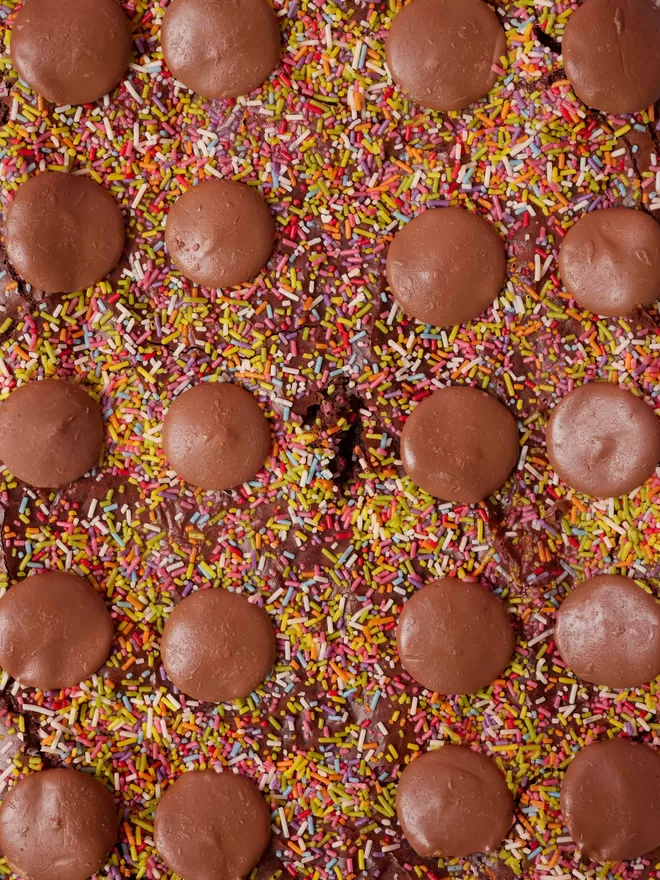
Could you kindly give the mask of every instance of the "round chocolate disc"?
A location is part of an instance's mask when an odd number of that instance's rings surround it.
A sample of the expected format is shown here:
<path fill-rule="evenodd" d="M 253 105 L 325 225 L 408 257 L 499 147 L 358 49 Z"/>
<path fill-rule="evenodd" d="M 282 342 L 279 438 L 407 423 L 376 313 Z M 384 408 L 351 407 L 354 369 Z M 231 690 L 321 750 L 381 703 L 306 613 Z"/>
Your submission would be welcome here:
<path fill-rule="evenodd" d="M 68 381 L 48 379 L 32 381 L 12 391 L 0 406 L 0 459 L 13 476 L 31 486 L 42 488 L 61 488 L 81 477 L 97 463 L 103 442 L 103 418 L 98 405 L 80 386 Z"/>
<path fill-rule="evenodd" d="M 547 451 L 551 465 L 562 480 L 575 490 L 599 498 L 615 497 L 630 492 L 641 485 L 652 475 L 660 458 L 660 426 L 653 410 L 642 400 L 623 388 L 604 382 L 593 382 L 574 389 L 555 407 L 546 430 Z"/>
<path fill-rule="evenodd" d="M 0 809 L 0 847 L 8 863 L 14 872 L 27 880 L 87 880 L 103 867 L 117 838 L 118 815 L 112 796 L 100 782 L 87 774 L 69 769 L 40 770 L 22 778 L 5 798 Z"/>
<path fill-rule="evenodd" d="M 166 458 L 176 473 L 187 482 L 205 489 L 223 490 L 238 486 L 254 477 L 264 464 L 272 442 L 268 422 L 255 397 L 240 386 L 220 382 L 204 383 L 182 393 L 169 408 L 163 425 L 163 445 Z"/>
<path fill-rule="evenodd" d="M 612 114 L 632 113 L 646 109 L 660 98 L 660 54 L 657 48 L 660 41 L 660 11 L 651 0 L 586 0 L 569 18 L 564 31 L 562 49 L 565 72 L 576 94 L 587 106 Z"/>
<path fill-rule="evenodd" d="M 591 683 L 612 688 L 633 688 L 646 684 L 660 674 L 660 606 L 654 598 L 629 578 L 609 574 L 591 578 L 579 584 L 564 600 L 557 614 L 555 636 L 559 652 L 566 665 L 580 678 Z"/>
<path fill-rule="evenodd" d="M 261 86 L 277 66 L 280 58 L 280 34 L 277 16 L 267 0 L 174 0 L 167 9 L 163 21 L 161 39 L 164 58 L 173 75 L 186 86 L 206 98 L 228 98 L 246 95 Z"/>
<path fill-rule="evenodd" d="M 156 807 L 154 837 L 157 851 L 171 870 L 186 880 L 210 880 L 217 877 L 238 880 L 247 876 L 258 863 L 270 840 L 270 813 L 265 801 L 255 784 L 245 777 L 237 775 L 229 770 L 219 773 L 211 770 L 185 772 L 170 786 Z"/>
<path fill-rule="evenodd" d="M 400 616 L 396 635 L 397 647 L 403 666 L 414 679 L 429 690 L 443 694 L 471 694 L 491 684 L 510 662 L 514 648 L 514 634 L 505 606 L 488 588 L 480 584 L 448 578 L 430 583 L 415 593 L 405 604 Z"/>
<path fill-rule="evenodd" d="M 190 595 L 179 603 L 170 615 L 164 628 L 161 644 L 161 656 L 164 667 L 171 680 L 180 691 L 194 699 L 213 702 L 226 702 L 246 697 L 265 679 L 273 665 L 276 651 L 274 631 L 267 612 L 249 601 L 246 596 L 221 589 L 207 589 Z"/>
<path fill-rule="evenodd" d="M 48 690 L 71 687 L 87 679 L 103 665 L 110 651 L 113 634 L 112 619 L 100 595 L 83 579 L 71 573 L 54 571 L 31 575 L 13 586 L 0 599 L 0 666 L 22 685 Z"/>
<path fill-rule="evenodd" d="M 5 244 L 7 253 L 17 272 L 28 282 L 46 293 L 69 293 L 87 289 L 103 279 L 118 263 L 123 249 L 125 233 L 121 211 L 109 192 L 88 178 L 60 172 L 48 172 L 32 178 L 20 186 L 8 209 L 5 227 Z"/>
<path fill-rule="evenodd" d="M 441 208 L 424 211 L 397 233 L 389 248 L 386 267 L 387 278 L 394 297 L 405 313 L 425 323 L 440 327 L 449 327 L 475 319 L 491 305 L 502 289 L 506 275 L 506 257 L 503 243 L 494 228 L 481 218 L 462 208 Z"/>
<path fill-rule="evenodd" d="M 10 48 L 13 63 L 20 77 L 40 95 L 59 105 L 91 103 L 111 92 L 124 77 L 132 56 L 131 23 L 116 0 L 29 0 L 18 12 L 12 29 Z"/>
<path fill-rule="evenodd" d="M 401 457 L 404 470 L 419 487 L 441 500 L 465 503 L 476 503 L 486 498 L 505 483 L 516 464 L 519 453 L 519 437 L 516 422 L 505 406 L 485 392 L 467 386 L 452 386 L 436 391 L 419 404 L 405 423 L 401 437 Z"/>
<path fill-rule="evenodd" d="M 505 35 L 496 13 L 482 0 L 414 0 L 395 16 L 386 44 L 387 63 L 394 80 L 412 100 L 425 107 L 437 110 L 452 110 L 465 108 L 486 95 L 495 84 L 498 74 L 493 67 L 507 51 Z"/>
<path fill-rule="evenodd" d="M 562 242 L 559 253 L 559 265 L 565 287 L 580 305 L 598 315 L 627 317 L 639 307 L 647 307 L 660 297 L 660 224 L 643 211 L 626 208 L 611 208 L 586 214 L 569 230 Z"/>
<path fill-rule="evenodd" d="M 166 227 L 166 242 L 171 259 L 184 276 L 195 283 L 208 288 L 232 287 L 251 280 L 261 272 L 272 252 L 274 244 L 274 223 L 267 205 L 259 193 L 245 184 L 232 181 L 213 180 L 200 183 L 184 193 L 170 210 Z"/>
<path fill-rule="evenodd" d="M 607 739 L 584 747 L 575 757 L 566 772 L 561 788 L 560 800 L 563 817 L 570 834 L 582 854 L 596 861 L 623 861 L 643 856 L 660 845 L 660 755 L 650 746 L 625 739 Z"/>
<path fill-rule="evenodd" d="M 396 796 L 396 811 L 404 834 L 413 849 L 422 857 L 459 857 L 477 853 L 489 853 L 498 848 L 513 824 L 513 799 L 503 774 L 491 758 L 462 746 L 446 745 L 439 749 L 425 753 L 406 767 L 399 780 Z"/>

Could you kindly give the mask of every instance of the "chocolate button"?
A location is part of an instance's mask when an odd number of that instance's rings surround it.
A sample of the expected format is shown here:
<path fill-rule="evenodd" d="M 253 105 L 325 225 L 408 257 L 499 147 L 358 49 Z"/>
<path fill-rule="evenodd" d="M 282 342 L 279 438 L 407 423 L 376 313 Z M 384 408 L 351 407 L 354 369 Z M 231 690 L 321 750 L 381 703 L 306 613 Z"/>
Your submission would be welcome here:
<path fill-rule="evenodd" d="M 251 280 L 261 272 L 272 252 L 274 243 L 274 224 L 267 205 L 258 192 L 246 185 L 231 181 L 203 181 L 180 197 L 170 211 L 166 227 L 166 243 L 173 262 L 185 277 L 208 288 L 232 287 Z"/>
<path fill-rule="evenodd" d="M 395 16 L 386 44 L 387 63 L 395 81 L 411 99 L 425 107 L 437 110 L 463 109 L 486 95 L 494 85 L 498 77 L 493 67 L 507 51 L 505 35 L 496 15 L 482 0 L 414 0 Z"/>
<path fill-rule="evenodd" d="M 131 60 L 132 48 L 131 24 L 117 0 L 30 0 L 19 10 L 12 28 L 10 50 L 13 63 L 20 77 L 40 95 L 59 105 L 91 103 L 111 92 L 124 76 Z"/>
<path fill-rule="evenodd" d="M 0 809 L 0 848 L 13 871 L 27 880 L 87 880 L 104 865 L 117 838 L 117 812 L 111 795 L 101 783 L 89 775 L 69 769 L 41 770 L 21 778 L 15 787 L 5 798 Z"/>
<path fill-rule="evenodd" d="M 442 500 L 476 504 L 504 485 L 515 466 L 519 452 L 519 438 L 516 421 L 506 408 L 493 397 L 485 392 L 465 386 L 452 386 L 436 391 L 419 404 L 405 423 L 401 437 L 401 456 L 404 470 L 419 487 Z"/>
<path fill-rule="evenodd" d="M 491 305 L 502 289 L 506 274 L 506 258 L 503 244 L 496 231 L 483 219 L 462 208 L 441 208 L 426 211 L 411 221 L 396 234 L 388 252 L 386 269 L 388 282 L 395 298 L 405 313 L 425 323 L 441 327 L 450 327 L 474 319 Z"/>
<path fill-rule="evenodd" d="M 396 811 L 404 834 L 413 849 L 422 857 L 459 857 L 477 853 L 489 853 L 498 848 L 513 824 L 513 799 L 503 774 L 489 757 L 464 747 L 447 745 L 439 749 L 426 753 L 407 766 L 401 775 L 396 794 Z"/>
<path fill-rule="evenodd" d="M 562 813 L 570 834 L 582 853 L 595 861 L 619 861 L 633 859 L 645 855 L 660 845 L 660 755 L 649 746 L 624 739 L 610 739 L 591 744 L 580 750 L 569 766 L 562 783 L 560 799 Z"/>
<path fill-rule="evenodd" d="M 239 386 L 217 382 L 201 384 L 183 393 L 170 407 L 164 421 L 163 434 L 163 446 L 167 460 L 178 475 L 191 484 L 207 489 L 223 490 L 238 486 L 254 477 L 264 464 L 270 448 L 271 438 L 268 423 L 254 396 Z"/>
<path fill-rule="evenodd" d="M 574 389 L 555 407 L 546 430 L 547 451 L 551 465 L 565 483 L 578 491 L 600 498 L 615 497 L 629 492 L 643 484 L 654 471 L 660 457 L 660 428 L 653 409 L 626 389 L 603 382 L 593 382 Z"/>
<path fill-rule="evenodd" d="M 31 575 L 10 588 L 0 600 L 0 666 L 22 685 L 47 690 L 71 687 L 85 680 L 102 666 L 109 654 L 113 635 L 112 620 L 101 597 L 85 580 L 69 573 L 55 571 Z"/>
<path fill-rule="evenodd" d="M 599 315 L 628 317 L 636 308 L 649 306 L 660 297 L 660 225 L 650 216 L 642 211 L 625 208 L 614 208 L 585 214 L 566 234 L 559 251 L 559 265 L 565 287 L 581 306 Z"/>
<path fill-rule="evenodd" d="M 655 6 L 653 0 L 588 0 L 569 17 L 565 28 L 562 45 L 565 72 L 577 96 L 590 107 L 612 114 L 632 113 L 646 109 L 660 97 L 660 54 L 657 47 L 660 42 L 660 11 Z"/>
<path fill-rule="evenodd" d="M 220 878 L 239 880 L 249 874 L 259 861 L 270 841 L 270 813 L 265 801 L 253 782 L 228 770 L 220 773 L 210 770 L 188 772 L 181 775 L 165 793 L 156 809 L 154 835 L 157 851 L 172 871 L 186 880 L 214 880 Z"/>
<path fill-rule="evenodd" d="M 169 677 L 179 690 L 194 699 L 213 702 L 224 702 L 246 697 L 264 680 L 273 665 L 275 657 L 275 636 L 268 614 L 242 595 L 221 589 L 207 589 L 190 595 L 180 602 L 170 615 L 165 626 L 161 642 L 162 662 Z"/>
<path fill-rule="evenodd" d="M 57 488 L 65 486 L 82 476 L 98 462 L 103 440 L 103 421 L 100 409 L 94 400 L 79 386 L 67 381 L 47 379 L 32 381 L 14 390 L 0 406 L 0 459 L 13 476 L 31 486 L 43 488 Z"/>
<path fill-rule="evenodd" d="M 277 16 L 266 0 L 174 0 L 167 9 L 163 21 L 161 39 L 164 58 L 173 75 L 189 88 L 207 98 L 227 98 L 245 95 L 260 87 L 280 62 L 280 34 Z"/>
<path fill-rule="evenodd" d="M 510 662 L 514 647 L 514 633 L 504 605 L 488 588 L 480 584 L 446 578 L 431 583 L 415 593 L 405 604 L 401 613 L 397 630 L 397 647 L 403 666 L 415 680 L 431 691 L 447 694 L 471 694 L 491 684 Z"/>
<path fill-rule="evenodd" d="M 7 253 L 17 272 L 28 282 L 46 293 L 69 293 L 87 289 L 103 279 L 116 265 L 121 257 L 125 234 L 121 212 L 111 194 L 90 179 L 61 172 L 49 172 L 32 178 L 20 186 L 7 211 L 5 242 Z"/>
<path fill-rule="evenodd" d="M 612 688 L 632 688 L 647 684 L 660 673 L 660 605 L 631 579 L 615 575 L 604 575 L 591 578 L 579 584 L 564 600 L 557 614 L 555 636 L 559 652 L 566 665 L 580 678 L 591 683 Z"/>

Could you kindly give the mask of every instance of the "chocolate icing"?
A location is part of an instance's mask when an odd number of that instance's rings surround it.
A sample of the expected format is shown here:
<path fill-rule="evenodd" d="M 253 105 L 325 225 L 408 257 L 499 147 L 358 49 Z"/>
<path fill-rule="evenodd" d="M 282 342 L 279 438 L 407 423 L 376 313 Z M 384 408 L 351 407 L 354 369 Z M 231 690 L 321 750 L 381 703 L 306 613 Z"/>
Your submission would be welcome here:
<path fill-rule="evenodd" d="M 430 690 L 444 694 L 471 694 L 487 686 L 500 675 L 510 661 L 514 647 L 514 633 L 504 605 L 488 588 L 480 584 L 447 578 L 432 582 L 416 592 L 405 604 L 400 616 L 397 631 L 397 647 L 403 666 L 414 679 Z"/>
<path fill-rule="evenodd" d="M 562 47 L 565 71 L 578 97 L 590 107 L 612 114 L 632 113 L 646 109 L 660 97 L 660 54 L 657 47 L 660 42 L 660 11 L 655 6 L 653 0 L 586 0 L 568 19 L 564 32 Z"/>
<path fill-rule="evenodd" d="M 492 68 L 506 52 L 506 39 L 496 14 L 481 0 L 414 0 L 395 16 L 386 44 L 386 58 L 393 78 L 409 98 L 425 107 L 437 110 L 463 109 L 486 95 L 494 85 L 499 75 Z"/>
<path fill-rule="evenodd" d="M 161 40 L 165 60 L 173 75 L 189 88 L 208 98 L 225 98 L 243 96 L 260 87 L 279 63 L 280 53 L 280 34 L 277 16 L 266 0 L 175 0 L 168 7 L 163 20 Z"/>
<path fill-rule="evenodd" d="M 513 799 L 503 774 L 491 758 L 461 746 L 446 745 L 439 749 L 426 753 L 406 767 L 401 776 L 396 793 L 396 811 L 405 836 L 415 851 L 422 856 L 456 857 L 469 855 L 474 852 L 489 853 L 496 849 L 506 836 L 513 822 Z"/>
<path fill-rule="evenodd" d="M 26 880 L 86 880 L 104 865 L 117 837 L 117 811 L 111 795 L 99 781 L 84 773 L 68 769 L 41 770 L 22 778 L 16 786 L 5 798 L 0 809 L 0 846 L 5 857 L 14 871 Z"/>
<path fill-rule="evenodd" d="M 624 388 L 603 382 L 593 382 L 574 389 L 555 407 L 546 430 L 547 451 L 551 465 L 564 482 L 578 491 L 600 498 L 612 497 L 627 493 L 641 485 L 653 472 L 660 458 L 660 426 L 652 408 Z"/>
<path fill-rule="evenodd" d="M 223 702 L 246 697 L 263 681 L 273 665 L 275 657 L 275 634 L 268 615 L 264 610 L 249 602 L 246 596 L 221 589 L 208 589 L 192 594 L 178 604 L 167 620 L 161 642 L 161 658 L 166 671 L 177 688 L 187 695 L 199 700 Z"/>
<path fill-rule="evenodd" d="M 270 819 L 268 807 L 256 786 L 251 781 L 228 770 L 220 773 L 210 770 L 183 773 L 165 793 L 156 808 L 154 837 L 157 850 L 170 869 L 186 880 L 240 880 L 251 872 L 262 856 L 270 838 Z"/>
<path fill-rule="evenodd" d="M 599 315 L 627 317 L 640 307 L 647 307 L 660 297 L 660 224 L 643 211 L 626 208 L 612 208 L 587 213 L 570 229 L 562 242 L 559 254 L 559 267 L 565 287 L 581 306 Z"/>
<path fill-rule="evenodd" d="M 465 386 L 451 386 L 436 391 L 420 403 L 404 425 L 401 437 L 401 456 L 404 469 L 414 482 L 427 492 L 443 500 L 467 503 L 478 503 L 504 484 L 515 466 L 519 451 L 519 439 L 516 421 L 504 406 L 492 396 L 482 391 Z"/>
<path fill-rule="evenodd" d="M 0 600 L 0 666 L 23 685 L 47 690 L 71 687 L 86 679 L 100 668 L 109 654 L 113 635 L 112 620 L 101 597 L 85 580 L 70 573 L 54 571 L 31 575 L 10 588 Z"/>
<path fill-rule="evenodd" d="M 12 30 L 10 48 L 13 63 L 20 77 L 42 96 L 59 105 L 91 103 L 111 92 L 124 76 L 132 56 L 131 24 L 117 0 L 29 0 L 18 12 Z"/>
<path fill-rule="evenodd" d="M 494 228 L 486 221 L 462 208 L 441 208 L 424 211 L 396 234 L 387 254 L 387 278 L 394 297 L 405 313 L 431 325 L 449 327 L 472 320 L 490 306 L 502 289 L 506 274 L 506 257 L 503 244 Z"/>
<path fill-rule="evenodd" d="M 208 288 L 232 287 L 251 280 L 263 269 L 273 249 L 274 237 L 274 224 L 267 205 L 259 193 L 245 184 L 232 181 L 211 180 L 203 182 L 185 192 L 170 210 L 166 228 L 166 243 L 173 262 L 185 277 Z"/>
<path fill-rule="evenodd" d="M 17 271 L 26 281 L 47 293 L 67 293 L 86 289 L 104 278 L 119 261 L 124 243 L 125 232 L 121 211 L 109 192 L 88 178 L 60 172 L 48 172 L 31 178 L 20 186 L 8 209 L 5 227 L 5 243 L 7 254 Z"/>
<path fill-rule="evenodd" d="M 271 443 L 269 425 L 254 396 L 239 386 L 228 383 L 215 382 L 201 384 L 184 392 L 169 408 L 163 425 L 163 446 L 167 460 L 178 475 L 188 482 L 206 489 L 222 490 L 238 486 L 254 477 L 266 460 Z"/>
<path fill-rule="evenodd" d="M 568 767 L 561 788 L 561 810 L 570 834 L 583 854 L 596 861 L 616 861 L 633 859 L 648 853 L 660 844 L 660 755 L 650 746 L 625 739 L 610 739 L 588 745 L 579 752 Z"/>
<path fill-rule="evenodd" d="M 12 391 L 0 406 L 0 459 L 13 476 L 34 487 L 55 488 L 64 486 L 81 477 L 97 463 L 103 442 L 103 419 L 98 405 L 81 387 L 71 382 L 50 379 L 32 381 Z"/>

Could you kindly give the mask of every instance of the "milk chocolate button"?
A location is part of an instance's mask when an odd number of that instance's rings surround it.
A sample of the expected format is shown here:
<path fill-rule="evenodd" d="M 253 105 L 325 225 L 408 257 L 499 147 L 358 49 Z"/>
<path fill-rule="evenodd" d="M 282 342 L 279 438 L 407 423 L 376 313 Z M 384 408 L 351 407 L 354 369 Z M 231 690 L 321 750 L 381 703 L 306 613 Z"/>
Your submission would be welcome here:
<path fill-rule="evenodd" d="M 447 694 L 471 694 L 491 684 L 509 664 L 514 648 L 514 633 L 504 605 L 488 588 L 480 584 L 448 578 L 430 583 L 414 594 L 405 604 L 400 616 L 396 637 L 398 650 L 403 666 L 415 680 L 431 691 Z"/>
<path fill-rule="evenodd" d="M 264 267 L 273 249 L 274 241 L 274 224 L 267 205 L 259 193 L 245 184 L 231 181 L 203 181 L 180 197 L 170 211 L 166 228 L 166 243 L 173 262 L 185 277 L 208 288 L 232 287 L 253 279 Z"/>
<path fill-rule="evenodd" d="M 625 389 L 603 382 L 593 382 L 574 389 L 554 409 L 546 430 L 547 451 L 551 465 L 565 483 L 578 491 L 600 498 L 615 497 L 629 492 L 641 485 L 653 473 L 660 458 L 660 426 L 652 408 Z"/>
<path fill-rule="evenodd" d="M 167 460 L 178 475 L 191 484 L 206 489 L 223 490 L 238 486 L 254 477 L 266 461 L 271 441 L 268 423 L 254 396 L 240 386 L 218 382 L 201 384 L 183 393 L 170 407 L 164 421 L 163 444 Z"/>
<path fill-rule="evenodd" d="M 157 851 L 170 869 L 185 880 L 240 880 L 248 875 L 260 860 L 270 840 L 270 814 L 266 803 L 255 784 L 248 779 L 228 771 L 220 773 L 210 770 L 188 772 L 179 777 L 165 793 L 156 809 L 154 836 Z"/>
<path fill-rule="evenodd" d="M 416 217 L 397 233 L 389 249 L 386 268 L 388 282 L 394 297 L 405 313 L 425 323 L 441 327 L 449 327 L 475 319 L 491 305 L 502 289 L 506 274 L 506 258 L 503 243 L 494 228 L 481 218 L 462 208 L 442 208 L 428 210 Z"/>
<path fill-rule="evenodd" d="M 82 388 L 69 381 L 47 379 L 33 381 L 13 391 L 0 406 L 0 459 L 13 476 L 31 486 L 43 488 L 60 488 L 81 477 L 97 463 L 103 442 L 103 419 L 98 405 Z"/>
<path fill-rule="evenodd" d="M 404 470 L 418 486 L 430 494 L 443 500 L 465 503 L 477 503 L 496 491 L 506 482 L 516 463 L 519 452 L 519 438 L 516 421 L 506 408 L 493 397 L 485 392 L 465 386 L 452 386 L 436 391 L 418 405 L 405 424 L 401 436 L 401 456 Z"/>
<path fill-rule="evenodd" d="M 70 573 L 55 571 L 31 575 L 10 588 L 0 600 L 0 666 L 22 685 L 48 690 L 71 687 L 85 680 L 102 666 L 110 651 L 113 633 L 112 620 L 101 597 L 85 580 Z"/>
<path fill-rule="evenodd" d="M 513 824 L 513 799 L 503 774 L 489 757 L 460 746 L 446 745 L 438 750 L 426 753 L 406 767 L 401 776 L 396 793 L 396 811 L 404 834 L 413 849 L 422 857 L 459 857 L 477 853 L 489 853 L 498 848 Z"/>
<path fill-rule="evenodd" d="M 22 778 L 4 800 L 0 809 L 0 847 L 12 870 L 26 880 L 86 880 L 104 866 L 117 837 L 117 812 L 112 797 L 103 784 L 85 773 L 67 769 L 54 769 L 37 772 Z"/>
<path fill-rule="evenodd" d="M 264 680 L 273 665 L 275 657 L 275 635 L 267 612 L 253 604 L 243 595 L 220 589 L 207 589 L 188 596 L 178 604 L 167 620 L 161 642 L 162 662 L 169 677 L 179 690 L 194 699 L 215 702 L 224 702 L 246 697 Z"/>
<path fill-rule="evenodd" d="M 628 578 L 609 574 L 591 578 L 579 584 L 564 600 L 557 614 L 555 636 L 559 652 L 566 665 L 580 678 L 591 683 L 612 688 L 632 688 L 647 684 L 660 673 L 660 606 L 652 596 Z"/>
<path fill-rule="evenodd" d="M 132 48 L 131 24 L 117 0 L 29 0 L 17 14 L 11 35 L 10 51 L 13 63 L 20 77 L 38 93 L 47 99 L 60 105 L 90 103 L 111 92 L 124 76 L 131 60 Z"/>
<path fill-rule="evenodd" d="M 499 75 L 492 68 L 506 52 L 506 39 L 496 14 L 481 0 L 414 0 L 395 16 L 386 45 L 387 62 L 393 78 L 409 98 L 425 107 L 437 110 L 463 109 L 486 95 L 494 85 Z"/>
<path fill-rule="evenodd" d="M 586 214 L 568 231 L 560 247 L 559 262 L 562 279 L 567 290 L 581 306 L 598 315 L 627 317 L 637 308 L 649 306 L 660 297 L 660 224 L 643 211 L 626 208 L 611 208 Z"/>
<path fill-rule="evenodd" d="M 585 0 L 584 4 L 571 14 L 565 28 L 562 46 L 565 71 L 577 96 L 590 107 L 612 114 L 632 113 L 646 109 L 660 97 L 660 54 L 657 48 L 660 41 L 660 10 L 655 7 L 653 0 Z"/>
<path fill-rule="evenodd" d="M 594 861 L 619 861 L 633 859 L 644 855 L 660 845 L 660 755 L 650 746 L 624 739 L 613 739 L 596 742 L 583 748 L 568 767 L 561 788 L 560 800 L 563 817 L 571 836 L 583 854 Z"/>
<path fill-rule="evenodd" d="M 46 293 L 68 293 L 86 289 L 100 281 L 115 267 L 122 253 L 125 233 L 121 211 L 109 192 L 88 178 L 61 172 L 49 172 L 32 178 L 20 186 L 7 211 L 5 242 L 7 253 L 17 272 L 28 282 Z"/>
<path fill-rule="evenodd" d="M 173 75 L 187 87 L 207 98 L 227 98 L 245 95 L 260 87 L 280 62 L 280 34 L 277 16 L 266 0 L 174 0 L 167 9 L 163 21 L 161 40 L 164 58 Z"/>

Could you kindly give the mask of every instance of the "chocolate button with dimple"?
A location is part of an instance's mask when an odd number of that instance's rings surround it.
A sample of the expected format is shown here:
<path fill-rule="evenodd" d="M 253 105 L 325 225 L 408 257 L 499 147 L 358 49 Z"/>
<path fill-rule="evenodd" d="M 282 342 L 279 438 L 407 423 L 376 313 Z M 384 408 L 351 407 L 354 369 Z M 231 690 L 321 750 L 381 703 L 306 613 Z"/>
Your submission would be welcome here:
<path fill-rule="evenodd" d="M 124 245 L 125 232 L 121 211 L 109 192 L 90 179 L 63 172 L 49 172 L 32 178 L 20 186 L 7 211 L 5 230 L 5 243 L 7 254 L 17 272 L 28 282 L 46 293 L 70 293 L 88 288 L 100 281 L 118 264 Z"/>
<path fill-rule="evenodd" d="M 587 106 L 612 114 L 632 113 L 646 109 L 660 97 L 660 11 L 652 0 L 585 0 L 584 4 L 571 14 L 564 30 L 562 49 L 565 70 L 576 94 Z"/>
<path fill-rule="evenodd" d="M 646 684 L 660 674 L 660 605 L 652 596 L 629 578 L 608 574 L 591 578 L 577 585 L 564 600 L 557 614 L 555 636 L 559 652 L 566 665 L 580 678 L 591 683 L 612 688 L 633 688 Z"/>
<path fill-rule="evenodd" d="M 596 861 L 619 861 L 635 859 L 648 853 L 660 845 L 660 755 L 650 746 L 620 738 L 600 741 L 587 746 L 578 753 L 569 766 L 561 786 L 560 803 L 564 820 L 572 837 L 582 854 Z"/>
<path fill-rule="evenodd" d="M 261 86 L 278 64 L 280 56 L 280 34 L 277 16 L 266 0 L 174 0 L 167 8 L 163 21 L 161 39 L 164 57 L 168 66 L 176 78 L 189 88 L 207 98 L 227 98 L 245 95 Z"/>
<path fill-rule="evenodd" d="M 471 694 L 491 684 L 502 672 L 510 661 L 514 647 L 514 636 L 510 620 L 503 604 L 488 588 L 480 584 L 448 578 L 430 583 L 417 592 L 405 603 L 399 619 L 396 638 L 398 650 L 403 666 L 415 680 L 430 690 L 444 694 Z"/>
<path fill-rule="evenodd" d="M 195 699 L 214 702 L 224 702 L 246 697 L 264 680 L 273 665 L 275 657 L 275 634 L 267 612 L 250 602 L 245 596 L 222 589 L 207 589 L 193 594 L 182 600 L 171 613 L 165 626 L 161 642 L 161 656 L 167 674 L 179 690 Z"/>
<path fill-rule="evenodd" d="M 170 211 L 166 227 L 166 243 L 173 262 L 185 277 L 208 288 L 232 287 L 251 280 L 263 269 L 273 249 L 274 239 L 274 224 L 267 205 L 259 193 L 245 184 L 232 181 L 203 181 L 180 197 Z"/>
<path fill-rule="evenodd" d="M 651 476 L 660 460 L 660 426 L 652 408 L 626 389 L 604 382 L 593 382 L 574 389 L 555 407 L 546 430 L 547 451 L 551 465 L 564 482 L 577 491 L 600 498 L 614 497 L 630 492 L 645 482 Z"/>
<path fill-rule="evenodd" d="M 425 753 L 406 767 L 399 781 L 396 796 L 396 811 L 405 836 L 412 847 L 421 857 L 461 857 L 476 853 L 489 853 L 497 849 L 507 834 L 513 822 L 513 799 L 503 774 L 491 758 L 461 746 L 447 745 L 435 751 Z"/>
<path fill-rule="evenodd" d="M 117 0 L 28 0 L 18 13 L 12 29 L 10 48 L 12 60 L 19 76 L 39 94 L 57 104 L 83 104 L 95 101 L 113 90 L 123 77 L 131 60 L 132 52 L 131 24 Z"/>
<path fill-rule="evenodd" d="M 71 382 L 47 379 L 30 382 L 13 391 L 0 406 L 0 460 L 15 477 L 31 486 L 42 488 L 61 488 L 81 477 L 97 463 L 103 442 L 103 421 L 101 412 L 95 401 L 80 387 Z"/>
<path fill-rule="evenodd" d="M 411 99 L 425 107 L 437 110 L 463 109 L 486 95 L 494 85 L 499 74 L 493 68 L 506 53 L 506 41 L 503 29 L 494 11 L 482 0 L 414 0 L 395 16 L 386 44 L 387 63 L 395 81 Z"/>
<path fill-rule="evenodd" d="M 639 307 L 647 307 L 660 297 L 660 224 L 643 211 L 626 208 L 612 208 L 592 212 L 583 216 L 568 232 L 562 242 L 559 254 L 559 265 L 562 278 L 567 290 L 581 306 L 599 315 L 627 317 Z"/>
<path fill-rule="evenodd" d="M 45 770 L 23 777 L 5 798 L 0 809 L 0 848 L 12 870 L 26 880 L 86 880 L 101 869 L 106 862 L 117 837 L 117 811 L 111 795 L 101 782 L 84 773 L 69 769 Z"/>
<path fill-rule="evenodd" d="M 270 815 L 266 802 L 253 782 L 228 770 L 220 773 L 210 770 L 188 772 L 180 776 L 166 792 L 156 808 L 154 834 L 156 849 L 170 869 L 185 880 L 240 880 L 248 875 L 260 860 L 270 840 Z"/>
<path fill-rule="evenodd" d="M 449 327 L 469 321 L 477 317 L 491 305 L 502 289 L 506 274 L 506 257 L 503 243 L 494 228 L 483 219 L 462 208 L 440 208 L 426 211 L 411 221 L 396 234 L 388 252 L 386 269 L 388 282 L 394 297 L 406 314 L 434 326 Z"/>
<path fill-rule="evenodd" d="M 418 405 L 405 424 L 401 436 L 401 456 L 404 470 L 418 486 L 439 499 L 465 503 L 477 503 L 500 488 L 506 481 L 515 466 L 519 452 L 519 437 L 516 422 L 505 406 L 485 392 L 465 386 L 452 386 L 436 391 Z"/>
<path fill-rule="evenodd" d="M 0 666 L 22 685 L 48 690 L 71 687 L 85 680 L 102 666 L 110 651 L 113 633 L 112 619 L 101 597 L 85 580 L 70 573 L 54 571 L 31 575 L 10 588 L 0 600 Z"/>
<path fill-rule="evenodd" d="M 167 460 L 178 475 L 191 484 L 206 489 L 224 490 L 238 486 L 254 477 L 266 460 L 271 442 L 268 423 L 254 396 L 241 387 L 227 383 L 203 383 L 182 394 L 170 407 L 164 421 L 163 434 L 163 446 Z"/>

